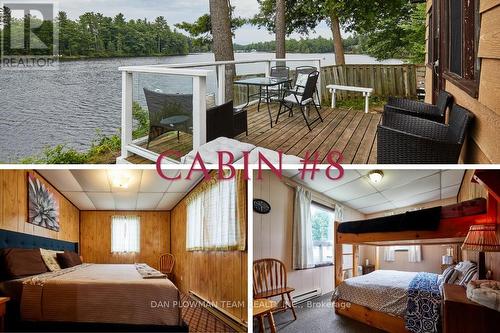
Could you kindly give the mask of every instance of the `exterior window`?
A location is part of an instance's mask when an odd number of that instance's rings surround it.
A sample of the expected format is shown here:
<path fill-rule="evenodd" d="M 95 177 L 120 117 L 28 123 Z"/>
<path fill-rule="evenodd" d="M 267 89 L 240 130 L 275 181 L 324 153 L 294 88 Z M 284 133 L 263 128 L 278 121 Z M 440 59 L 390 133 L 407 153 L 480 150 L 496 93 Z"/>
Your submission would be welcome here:
<path fill-rule="evenodd" d="M 311 205 L 311 216 L 313 239 L 313 257 L 315 266 L 329 265 L 333 265 L 333 232 L 335 216 L 335 211 L 331 208 L 312 202 Z"/>
<path fill-rule="evenodd" d="M 111 232 L 112 230 L 111 249 L 112 252 L 130 253 L 136 253 L 140 252 L 140 218 L 137 216 L 113 216 L 112 219 Z"/>
<path fill-rule="evenodd" d="M 476 5 L 477 0 L 446 0 L 446 8 L 443 15 L 443 26 L 445 30 L 445 35 L 444 55 L 445 66 L 444 77 L 452 83 L 476 98 L 478 93 L 479 71 L 479 63 L 477 60 L 477 23 L 478 11 Z"/>

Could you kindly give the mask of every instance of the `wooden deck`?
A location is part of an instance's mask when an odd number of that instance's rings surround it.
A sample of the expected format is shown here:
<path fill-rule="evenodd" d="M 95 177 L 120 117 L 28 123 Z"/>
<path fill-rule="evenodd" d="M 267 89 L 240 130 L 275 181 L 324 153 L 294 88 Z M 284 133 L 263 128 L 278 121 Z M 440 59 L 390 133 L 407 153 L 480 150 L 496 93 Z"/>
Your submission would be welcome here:
<path fill-rule="evenodd" d="M 311 154 L 318 153 L 320 162 L 327 163 L 326 158 L 328 153 L 333 150 L 342 151 L 344 159 L 342 163 L 353 164 L 375 164 L 377 155 L 376 137 L 377 125 L 380 121 L 381 114 L 374 111 L 367 114 L 360 110 L 344 109 L 340 108 L 334 109 L 323 107 L 321 113 L 324 121 L 315 123 L 310 132 L 307 127 L 299 109 L 295 109 L 293 117 L 289 117 L 285 114 L 280 116 L 279 122 L 271 128 L 267 111 L 264 105 L 258 113 L 255 106 L 248 110 L 248 121 L 249 135 L 242 134 L 235 138 L 240 141 L 277 151 L 281 151 L 285 154 L 294 155 L 305 158 L 307 151 Z M 162 138 L 151 143 L 150 150 L 160 152 L 170 149 L 175 149 L 186 153 L 191 150 L 191 135 L 181 133 L 179 142 L 174 132 Z M 153 163 L 137 156 L 133 156 L 127 159 L 133 163 Z M 278 104 L 272 104 L 273 121 L 276 119 Z M 314 116 L 315 112 L 310 113 Z"/>

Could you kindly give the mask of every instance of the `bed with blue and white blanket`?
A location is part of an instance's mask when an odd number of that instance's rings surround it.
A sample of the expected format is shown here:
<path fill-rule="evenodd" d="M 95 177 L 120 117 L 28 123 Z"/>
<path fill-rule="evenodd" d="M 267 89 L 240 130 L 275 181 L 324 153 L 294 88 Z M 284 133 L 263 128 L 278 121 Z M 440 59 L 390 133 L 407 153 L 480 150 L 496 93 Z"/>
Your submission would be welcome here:
<path fill-rule="evenodd" d="M 338 286 L 332 300 L 340 300 L 363 306 L 375 311 L 382 312 L 400 318 L 404 320 L 406 329 L 411 332 L 418 333 L 436 333 L 441 331 L 441 295 L 438 282 L 438 275 L 431 273 L 423 273 L 388 270 L 378 270 L 369 274 L 351 278 L 346 280 Z"/>

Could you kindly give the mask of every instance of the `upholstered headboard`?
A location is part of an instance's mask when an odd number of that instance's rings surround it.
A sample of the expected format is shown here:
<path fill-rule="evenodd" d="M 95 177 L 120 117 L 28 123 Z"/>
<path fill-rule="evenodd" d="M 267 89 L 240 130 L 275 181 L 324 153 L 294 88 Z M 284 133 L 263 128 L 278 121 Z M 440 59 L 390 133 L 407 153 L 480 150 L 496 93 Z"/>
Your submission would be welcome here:
<path fill-rule="evenodd" d="M 50 238 L 32 235 L 11 231 L 4 230 L 0 230 L 0 249 L 5 248 L 41 248 L 54 250 L 59 251 L 67 250 L 68 251 L 72 251 L 78 253 L 78 243 L 71 242 L 53 239 Z"/>

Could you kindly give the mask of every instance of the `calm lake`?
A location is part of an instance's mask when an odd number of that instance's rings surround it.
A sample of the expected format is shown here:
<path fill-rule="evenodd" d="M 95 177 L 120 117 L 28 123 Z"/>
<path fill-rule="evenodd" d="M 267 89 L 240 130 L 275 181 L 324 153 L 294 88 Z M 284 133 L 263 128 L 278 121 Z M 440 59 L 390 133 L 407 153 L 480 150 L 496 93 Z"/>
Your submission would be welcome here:
<path fill-rule="evenodd" d="M 206 53 L 182 56 L 151 58 L 128 58 L 76 61 L 60 63 L 58 71 L 0 71 L 0 132 L 2 136 L 0 143 L 0 162 L 15 162 L 24 157 L 40 153 L 44 148 L 62 144 L 84 151 L 89 147 L 98 130 L 107 135 L 117 133 L 120 127 L 121 99 L 121 74 L 118 70 L 118 66 L 172 63 L 185 63 L 213 61 L 213 54 Z M 158 85 L 163 90 L 179 92 L 191 91 L 190 82 L 172 82 L 172 78 L 163 77 Z M 334 54 L 288 54 L 288 58 L 321 58 L 324 66 L 334 64 Z M 379 63 L 374 58 L 364 55 L 346 55 L 346 62 L 353 64 L 370 64 Z M 264 64 L 237 65 L 237 74 L 264 73 Z M 236 59 L 255 59 L 274 58 L 272 53 L 236 53 Z M 208 92 L 215 90 L 214 75 L 208 79 Z M 136 88 L 144 86 L 144 82 L 137 82 L 141 80 L 152 81 L 147 78 L 139 77 L 136 81 Z M 389 60 L 382 63 L 398 64 L 403 62 L 397 60 Z M 289 67 L 312 64 L 294 62 Z"/>

